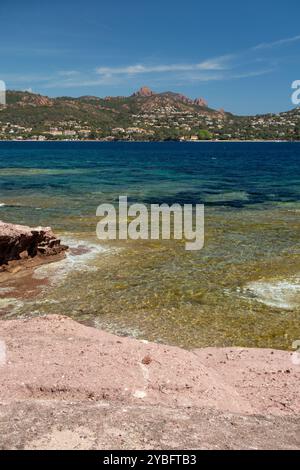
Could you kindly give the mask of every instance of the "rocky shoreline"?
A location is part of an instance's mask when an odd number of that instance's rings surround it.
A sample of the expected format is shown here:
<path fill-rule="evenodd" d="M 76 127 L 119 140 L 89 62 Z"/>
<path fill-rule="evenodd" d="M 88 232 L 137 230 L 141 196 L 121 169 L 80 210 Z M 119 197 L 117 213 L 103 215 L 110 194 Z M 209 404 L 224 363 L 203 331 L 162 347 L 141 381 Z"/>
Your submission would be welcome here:
<path fill-rule="evenodd" d="M 0 281 L 6 278 L 5 274 L 9 273 L 14 274 L 27 268 L 31 268 L 35 266 L 63 258 L 68 247 L 61 244 L 60 239 L 56 237 L 50 227 L 36 227 L 32 228 L 27 226 L 7 223 L 0 221 Z"/>
<path fill-rule="evenodd" d="M 52 315 L 0 321 L 0 449 L 249 449 L 300 449 L 300 404 L 299 400 L 300 366 L 293 361 L 291 352 L 267 349 L 227 348 L 211 348 L 188 350 L 115 335 L 80 324 L 65 316 Z M 67 249 L 49 228 L 33 228 L 0 222 L 0 283 L 8 279 L 15 284 L 20 295 L 33 292 L 32 280 L 28 274 L 41 264 L 63 259 Z"/>
<path fill-rule="evenodd" d="M 76 323 L 67 317 L 54 315 L 27 319 L 0 321 L 0 415 L 14 414 L 19 417 L 27 408 L 33 424 L 29 434 L 23 435 L 25 423 L 21 419 L 8 425 L 5 439 L 0 442 L 0 448 L 126 448 L 190 448 L 188 433 L 195 448 L 300 448 L 300 404 L 299 400 L 300 366 L 293 364 L 290 352 L 264 349 L 224 348 L 210 348 L 187 351 L 179 348 L 121 337 Z M 125 436 L 121 423 L 130 430 L 130 436 Z M 151 430 L 147 430 L 148 420 L 156 421 Z M 96 433 L 100 425 L 106 432 L 100 436 Z M 165 429 L 158 436 L 155 431 L 156 426 Z M 205 435 L 204 429 L 209 430 L 209 440 Z M 181 442 L 179 436 L 182 431 L 185 437 Z M 15 432 L 9 434 L 12 425 Z"/>

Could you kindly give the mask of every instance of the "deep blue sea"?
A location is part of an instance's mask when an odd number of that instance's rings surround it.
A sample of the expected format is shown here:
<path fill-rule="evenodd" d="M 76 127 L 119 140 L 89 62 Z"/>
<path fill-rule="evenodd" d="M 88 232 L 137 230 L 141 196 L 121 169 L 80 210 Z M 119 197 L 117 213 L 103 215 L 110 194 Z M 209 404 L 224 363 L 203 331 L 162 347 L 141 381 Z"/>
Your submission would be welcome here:
<path fill-rule="evenodd" d="M 94 214 L 96 206 L 103 201 L 116 201 L 120 194 L 127 194 L 130 200 L 139 202 L 194 203 L 205 203 L 208 207 L 212 206 L 232 209 L 260 207 L 267 204 L 297 203 L 300 199 L 300 143 L 294 143 L 74 143 L 70 142 L 42 143 L 0 143 L 0 203 L 7 204 L 2 210 L 1 215 L 20 222 L 43 223 L 55 216 L 59 227 L 64 226 L 63 217 Z M 33 212 L 41 207 L 43 212 Z"/>
<path fill-rule="evenodd" d="M 36 276 L 51 276 L 56 279 L 52 288 L 42 291 L 31 302 L 16 300 L 13 291 L 3 290 L 0 305 L 5 315 L 37 315 L 47 313 L 65 313 L 87 323 L 116 332 L 189 347 L 213 345 L 233 345 L 289 348 L 293 340 L 300 338 L 300 263 L 299 259 L 300 173 L 300 143 L 146 143 L 0 142 L 0 220 L 30 225 L 49 225 L 72 245 L 89 246 L 93 255 L 75 258 L 69 255 L 65 265 L 42 267 Z M 199 252 L 187 253 L 180 242 L 136 242 L 101 244 L 95 237 L 96 207 L 103 202 L 117 202 L 119 195 L 126 195 L 131 202 L 158 203 L 204 203 L 206 214 L 205 248 Z"/>

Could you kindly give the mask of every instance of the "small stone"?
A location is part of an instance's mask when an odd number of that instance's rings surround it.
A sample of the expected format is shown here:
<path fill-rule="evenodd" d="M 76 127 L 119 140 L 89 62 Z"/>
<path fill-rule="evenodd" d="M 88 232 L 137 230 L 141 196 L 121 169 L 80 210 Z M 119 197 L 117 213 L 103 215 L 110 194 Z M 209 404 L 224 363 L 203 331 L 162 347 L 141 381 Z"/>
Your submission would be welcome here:
<path fill-rule="evenodd" d="M 152 361 L 152 358 L 148 355 L 147 355 L 142 359 L 142 363 L 145 365 L 149 365 Z"/>

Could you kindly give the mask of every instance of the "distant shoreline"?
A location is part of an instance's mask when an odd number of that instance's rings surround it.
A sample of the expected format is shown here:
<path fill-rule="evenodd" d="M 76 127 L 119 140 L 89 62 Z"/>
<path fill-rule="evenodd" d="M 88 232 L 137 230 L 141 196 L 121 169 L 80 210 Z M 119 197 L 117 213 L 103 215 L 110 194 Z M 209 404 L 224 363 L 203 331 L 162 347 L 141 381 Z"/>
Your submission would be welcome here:
<path fill-rule="evenodd" d="M 92 143 L 90 142 L 99 143 L 171 143 L 169 142 L 176 143 L 300 143 L 300 140 L 239 140 L 235 139 L 229 140 L 186 140 L 182 141 L 176 140 L 157 140 L 153 141 L 143 140 L 105 140 L 87 139 L 83 140 L 77 139 L 51 140 L 47 140 L 25 139 L 21 140 L 17 139 L 0 139 L 0 143 L 3 142 L 7 143 L 8 142 L 20 143 L 25 142 L 50 143 L 64 143 L 68 142 L 81 143 Z"/>

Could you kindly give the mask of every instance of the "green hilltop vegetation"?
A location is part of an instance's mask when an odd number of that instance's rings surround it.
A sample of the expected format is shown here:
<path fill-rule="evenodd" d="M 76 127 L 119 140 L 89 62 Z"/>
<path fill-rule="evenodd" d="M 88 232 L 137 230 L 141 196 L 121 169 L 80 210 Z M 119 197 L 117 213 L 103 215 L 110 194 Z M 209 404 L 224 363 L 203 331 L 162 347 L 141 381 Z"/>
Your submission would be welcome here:
<path fill-rule="evenodd" d="M 7 106 L 0 106 L 0 140 L 23 140 L 27 139 L 40 140 L 140 140 L 144 141 L 179 140 L 300 140 L 300 108 L 285 113 L 248 116 L 236 116 L 223 110 L 210 109 L 203 97 L 193 100 L 181 94 L 171 92 L 155 93 L 144 87 L 129 97 L 111 97 L 101 98 L 93 96 L 51 98 L 34 93 L 18 91 L 7 91 Z"/>

